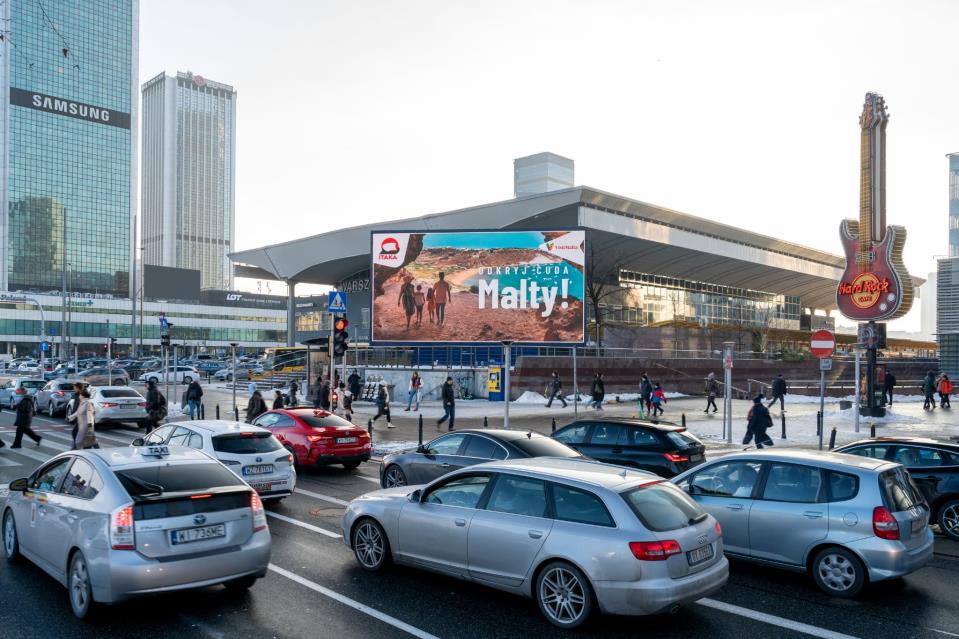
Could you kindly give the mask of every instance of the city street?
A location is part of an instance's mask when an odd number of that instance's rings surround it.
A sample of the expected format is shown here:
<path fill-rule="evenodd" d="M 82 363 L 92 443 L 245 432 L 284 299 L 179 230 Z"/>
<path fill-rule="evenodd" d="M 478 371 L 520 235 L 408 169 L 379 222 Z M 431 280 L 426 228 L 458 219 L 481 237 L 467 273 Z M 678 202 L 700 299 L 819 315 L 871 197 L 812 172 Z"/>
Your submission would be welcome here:
<path fill-rule="evenodd" d="M 35 620 L 44 619 L 46 636 L 93 637 L 277 637 L 499 637 L 564 636 L 545 621 L 532 601 L 408 568 L 395 568 L 382 575 L 362 571 L 339 537 L 339 520 L 346 501 L 378 487 L 376 463 L 368 463 L 349 473 L 340 467 L 301 472 L 296 495 L 269 509 L 269 523 L 273 538 L 271 572 L 245 595 L 231 596 L 221 587 L 138 600 L 99 609 L 91 621 L 79 622 L 71 615 L 65 590 L 30 562 L 0 563 L 0 591 L 7 593 L 0 614 L 3 638 L 35 637 Z M 734 562 L 728 585 L 714 597 L 686 607 L 674 615 L 645 618 L 614 618 L 597 616 L 577 637 L 631 637 L 639 634 L 661 637 L 848 637 L 897 636 L 924 638 L 959 636 L 959 612 L 953 591 L 959 580 L 959 544 L 938 537 L 931 564 L 901 580 L 871 586 L 856 600 L 831 599 L 819 591 L 808 577 Z M 60 420 L 38 415 L 34 422 L 45 438 L 39 448 L 27 440 L 21 450 L 0 449 L 0 484 L 30 473 L 41 461 L 69 447 L 69 431 Z M 128 445 L 138 434 L 130 427 L 98 429 L 101 445 Z M 6 411 L 0 414 L 0 437 L 8 446 L 12 441 L 12 414 Z"/>

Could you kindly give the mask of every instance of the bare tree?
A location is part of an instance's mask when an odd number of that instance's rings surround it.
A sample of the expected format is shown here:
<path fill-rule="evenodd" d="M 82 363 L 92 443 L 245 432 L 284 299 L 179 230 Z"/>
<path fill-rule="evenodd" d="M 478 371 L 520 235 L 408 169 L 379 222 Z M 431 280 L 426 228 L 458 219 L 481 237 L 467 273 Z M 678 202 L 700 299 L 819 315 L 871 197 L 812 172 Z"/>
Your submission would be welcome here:
<path fill-rule="evenodd" d="M 603 327 L 605 323 L 605 319 L 609 312 L 608 306 L 601 307 L 602 302 L 621 290 L 620 281 L 620 272 L 625 264 L 625 260 L 607 262 L 598 260 L 590 244 L 586 256 L 586 278 L 585 282 L 587 299 L 592 313 L 592 318 L 596 325 L 596 337 L 598 346 L 602 346 Z"/>

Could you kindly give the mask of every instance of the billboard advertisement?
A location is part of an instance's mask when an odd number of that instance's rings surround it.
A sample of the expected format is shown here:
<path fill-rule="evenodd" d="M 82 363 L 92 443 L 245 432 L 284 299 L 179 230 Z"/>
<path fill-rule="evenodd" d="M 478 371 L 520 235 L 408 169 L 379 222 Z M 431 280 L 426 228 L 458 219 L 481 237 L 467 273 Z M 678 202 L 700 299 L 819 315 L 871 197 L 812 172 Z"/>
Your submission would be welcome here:
<path fill-rule="evenodd" d="M 529 231 L 465 231 L 375 232 L 371 235 L 372 342 L 475 343 L 498 343 L 503 341 L 562 344 L 583 343 L 585 335 L 585 230 Z"/>

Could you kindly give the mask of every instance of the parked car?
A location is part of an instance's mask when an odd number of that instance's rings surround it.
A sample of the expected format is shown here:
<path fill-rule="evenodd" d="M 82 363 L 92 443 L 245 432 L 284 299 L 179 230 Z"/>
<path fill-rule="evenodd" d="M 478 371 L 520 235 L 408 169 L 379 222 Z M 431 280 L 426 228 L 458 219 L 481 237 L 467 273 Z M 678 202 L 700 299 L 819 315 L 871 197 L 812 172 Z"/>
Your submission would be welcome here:
<path fill-rule="evenodd" d="M 723 526 L 726 554 L 765 564 L 811 574 L 818 586 L 830 596 L 853 597 L 859 593 L 867 582 L 896 578 L 920 569 L 933 555 L 933 534 L 928 528 L 929 508 L 904 466 L 884 460 L 873 460 L 851 455 L 793 450 L 770 452 L 764 450 L 731 454 L 706 463 L 672 479 Z"/>
<path fill-rule="evenodd" d="M 293 455 L 266 429 L 244 423 L 216 420 L 197 420 L 165 425 L 146 436 L 132 441 L 133 446 L 155 445 L 160 444 L 188 446 L 203 451 L 220 461 L 257 491 L 265 502 L 277 502 L 293 493 L 297 479 Z"/>
<path fill-rule="evenodd" d="M 92 390 L 91 395 L 95 413 L 95 421 L 98 426 L 109 423 L 135 423 L 139 426 L 145 426 L 148 422 L 147 404 L 145 398 L 134 389 L 126 386 L 116 387 L 97 387 Z"/>
<path fill-rule="evenodd" d="M 129 385 L 130 379 L 126 372 L 121 369 L 111 368 L 105 367 L 95 367 L 84 370 L 77 374 L 76 378 L 93 386 L 106 386 Z"/>
<path fill-rule="evenodd" d="M 537 433 L 524 431 L 495 429 L 478 429 L 474 430 L 461 430 L 442 435 L 410 452 L 387 454 L 380 463 L 380 482 L 382 487 L 387 488 L 406 485 L 427 483 L 455 470 L 494 460 L 518 459 L 547 456 L 566 458 L 582 458 L 581 453 L 559 442 Z"/>
<path fill-rule="evenodd" d="M 36 392 L 35 399 L 37 412 L 45 412 L 51 416 L 64 415 L 68 413 L 68 406 L 73 396 L 76 384 L 88 385 L 80 380 L 70 379 L 50 381 L 41 389 Z"/>
<path fill-rule="evenodd" d="M 313 466 L 341 464 L 347 469 L 357 468 L 363 461 L 369 460 L 372 448 L 371 439 L 367 431 L 336 415 L 325 411 L 308 408 L 270 410 L 253 421 L 255 425 L 269 430 L 294 457 L 294 465 L 299 466 Z"/>
<path fill-rule="evenodd" d="M 562 628 L 574 628 L 586 621 L 595 608 L 611 614 L 643 615 L 669 611 L 718 591 L 728 579 L 728 563 L 723 554 L 722 532 L 716 521 L 684 493 L 652 474 L 581 459 L 536 458 L 489 462 L 456 471 L 424 486 L 396 487 L 367 494 L 350 502 L 342 520 L 343 537 L 363 569 L 376 572 L 393 561 L 476 582 L 536 600 L 545 619 Z"/>
<path fill-rule="evenodd" d="M 552 433 L 553 438 L 598 461 L 646 470 L 667 478 L 672 477 L 704 462 L 705 458 L 705 444 L 680 425 L 662 421 L 611 417 L 595 417 L 581 419 Z"/>
<path fill-rule="evenodd" d="M 194 380 L 201 381 L 201 375 L 195 368 L 188 366 L 169 366 L 165 369 L 162 368 L 142 374 L 138 380 L 142 382 L 153 381 L 157 383 L 161 383 L 167 380 L 171 383 L 186 383 L 188 384 Z"/>
<path fill-rule="evenodd" d="M 250 379 L 250 371 L 255 375 L 262 375 L 264 371 L 263 367 L 258 365 L 255 366 L 251 365 L 246 367 L 238 365 L 235 377 L 238 380 L 245 380 Z M 230 367 L 218 369 L 214 374 L 215 379 L 222 381 L 233 381 L 234 377 L 234 372 Z"/>
<path fill-rule="evenodd" d="M 0 406 L 6 406 L 12 410 L 23 399 L 27 397 L 32 399 L 38 391 L 46 385 L 45 381 L 41 379 L 33 377 L 13 377 L 6 380 L 0 388 Z"/>
<path fill-rule="evenodd" d="M 12 481 L 2 512 L 3 546 L 6 559 L 13 562 L 24 556 L 66 587 L 73 613 L 79 618 L 85 618 L 95 604 L 107 604 L 142 595 L 206 587 L 219 583 L 234 591 L 246 590 L 267 573 L 272 543 L 260 497 L 220 463 L 200 451 L 182 447 L 161 447 L 93 449 L 61 453 L 42 465 L 29 477 Z"/>
<path fill-rule="evenodd" d="M 44 372 L 42 376 L 44 380 L 48 380 L 62 379 L 75 376 L 77 374 L 77 370 L 73 365 L 59 364 L 52 370 Z"/>
<path fill-rule="evenodd" d="M 930 521 L 938 524 L 942 533 L 955 540 L 959 540 L 959 443 L 940 442 L 932 439 L 903 437 L 899 438 L 884 438 L 864 440 L 840 447 L 836 451 L 845 453 L 900 463 L 904 465 L 931 509 Z"/>

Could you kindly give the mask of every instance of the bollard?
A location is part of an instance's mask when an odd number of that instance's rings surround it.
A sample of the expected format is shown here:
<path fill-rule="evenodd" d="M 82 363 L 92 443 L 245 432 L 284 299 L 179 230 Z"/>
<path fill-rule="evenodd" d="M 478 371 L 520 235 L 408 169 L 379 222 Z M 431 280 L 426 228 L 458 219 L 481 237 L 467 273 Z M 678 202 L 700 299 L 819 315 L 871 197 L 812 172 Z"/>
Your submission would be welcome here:
<path fill-rule="evenodd" d="M 219 420 L 220 420 L 220 408 L 218 404 L 217 404 L 215 408 L 216 419 Z"/>
<path fill-rule="evenodd" d="M 239 422 L 239 411 L 238 407 L 235 406 L 234 409 L 234 413 L 235 421 Z"/>
<path fill-rule="evenodd" d="M 205 419 L 205 405 L 201 403 L 200 406 L 200 417 L 201 419 Z"/>
<path fill-rule="evenodd" d="M 682 413 L 681 418 L 681 424 L 683 428 L 686 428 L 686 417 L 685 413 Z"/>
<path fill-rule="evenodd" d="M 871 438 L 875 438 L 876 436 L 875 423 L 871 423 L 870 426 L 870 436 Z"/>
<path fill-rule="evenodd" d="M 555 433 L 556 429 L 556 422 L 555 418 L 556 417 L 552 418 L 551 432 Z"/>
<path fill-rule="evenodd" d="M 832 450 L 835 446 L 835 442 L 837 434 L 837 427 L 834 426 L 831 431 L 829 442 L 829 450 Z"/>
<path fill-rule="evenodd" d="M 485 415 L 484 417 L 483 428 L 488 428 L 488 419 Z"/>
<path fill-rule="evenodd" d="M 418 423 L 418 444 L 421 445 L 423 444 L 423 417 L 420 413 Z"/>
<path fill-rule="evenodd" d="M 787 435 L 786 434 L 786 418 L 784 413 L 781 413 L 781 439 L 786 439 Z"/>

